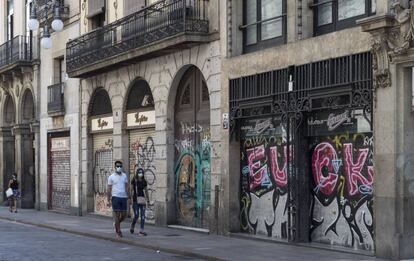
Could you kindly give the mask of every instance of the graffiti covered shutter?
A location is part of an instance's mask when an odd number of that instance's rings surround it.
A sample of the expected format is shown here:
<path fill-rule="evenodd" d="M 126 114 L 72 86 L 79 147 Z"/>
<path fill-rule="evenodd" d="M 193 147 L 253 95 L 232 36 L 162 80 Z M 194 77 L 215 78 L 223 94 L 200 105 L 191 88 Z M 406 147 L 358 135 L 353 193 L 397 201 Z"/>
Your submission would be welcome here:
<path fill-rule="evenodd" d="M 51 138 L 51 152 L 50 150 L 51 170 L 52 192 L 51 207 L 52 209 L 60 212 L 69 213 L 70 211 L 70 195 L 71 191 L 70 168 L 70 158 L 69 137 L 65 137 L 61 138 Z"/>
<path fill-rule="evenodd" d="M 103 215 L 111 215 L 110 208 L 107 207 L 107 193 L 106 195 L 107 181 L 108 177 L 111 175 L 113 167 L 112 137 L 111 133 L 106 134 L 93 135 L 93 187 L 95 196 L 94 209 L 96 213 Z"/>
<path fill-rule="evenodd" d="M 150 223 L 155 221 L 154 204 L 155 206 L 156 180 L 156 173 L 155 158 L 156 154 L 154 138 L 155 136 L 155 129 L 148 129 L 144 130 L 140 129 L 138 130 L 131 130 L 129 133 L 129 144 L 130 180 L 134 176 L 137 169 L 142 167 L 148 186 L 148 190 L 150 203 L 145 212 L 146 216 L 146 221 L 150 222 Z"/>

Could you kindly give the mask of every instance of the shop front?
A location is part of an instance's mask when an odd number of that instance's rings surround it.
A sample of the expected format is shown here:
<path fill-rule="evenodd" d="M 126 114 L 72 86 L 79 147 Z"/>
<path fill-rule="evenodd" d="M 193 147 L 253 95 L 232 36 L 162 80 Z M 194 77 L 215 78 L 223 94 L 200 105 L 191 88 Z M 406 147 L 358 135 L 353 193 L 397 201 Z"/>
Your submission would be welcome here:
<path fill-rule="evenodd" d="M 368 52 L 302 65 L 294 66 L 276 71 L 230 80 L 230 98 L 232 129 L 232 142 L 240 143 L 240 230 L 246 233 L 276 238 L 292 242 L 316 242 L 370 251 L 374 250 L 373 188 L 374 180 L 372 120 L 372 77 L 371 56 Z"/>

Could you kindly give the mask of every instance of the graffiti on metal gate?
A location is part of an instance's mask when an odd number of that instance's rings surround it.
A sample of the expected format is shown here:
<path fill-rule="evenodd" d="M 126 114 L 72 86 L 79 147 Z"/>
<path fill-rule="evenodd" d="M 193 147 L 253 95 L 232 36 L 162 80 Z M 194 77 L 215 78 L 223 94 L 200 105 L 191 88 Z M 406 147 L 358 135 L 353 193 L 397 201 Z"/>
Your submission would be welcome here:
<path fill-rule="evenodd" d="M 288 160 L 292 158 L 292 147 L 287 145 L 285 130 L 281 126 L 274 128 L 271 118 L 263 120 L 258 120 L 254 123 L 249 123 L 243 127 L 245 134 L 241 143 L 241 209 L 240 218 L 242 230 L 249 233 L 262 234 L 272 237 L 283 238 L 287 238 L 287 211 L 286 207 L 287 201 L 288 175 L 287 168 Z"/>
<path fill-rule="evenodd" d="M 211 183 L 210 182 L 210 157 L 211 153 L 210 138 L 210 132 L 209 128 L 203 128 L 200 126 L 197 130 L 197 132 L 187 131 L 181 135 L 181 139 L 175 140 L 175 145 L 177 157 L 177 163 L 175 167 L 176 193 L 178 220 L 181 224 L 197 227 L 206 227 L 208 224 L 208 214 L 210 206 Z M 189 136 L 194 134 L 195 132 L 198 136 L 198 141 Z"/>
<path fill-rule="evenodd" d="M 361 133 L 359 134 L 347 134 L 325 137 L 313 137 L 311 145 L 311 165 L 313 181 L 312 193 L 313 199 L 311 210 L 312 221 L 311 230 L 311 240 L 366 250 L 373 250 L 373 183 L 374 179 L 373 158 L 373 138 L 371 133 Z"/>
<path fill-rule="evenodd" d="M 105 146 L 99 149 L 95 150 L 94 159 L 94 171 L 93 169 L 95 200 L 95 212 L 102 213 L 100 214 L 110 215 L 110 210 L 107 206 L 107 181 L 112 172 L 113 161 L 112 160 L 113 155 L 112 146 L 112 140 L 108 140 L 108 144 L 105 144 Z"/>
<path fill-rule="evenodd" d="M 130 175 L 131 179 L 135 174 L 137 169 L 141 167 L 144 171 L 144 175 L 147 182 L 148 188 L 149 203 L 147 206 L 145 214 L 147 220 L 155 220 L 155 204 L 156 182 L 156 178 L 155 171 L 156 173 L 155 161 L 154 163 L 156 153 L 154 140 L 151 136 L 144 138 L 139 138 L 131 143 L 130 144 L 130 168 L 133 172 L 132 171 L 133 175 Z"/>

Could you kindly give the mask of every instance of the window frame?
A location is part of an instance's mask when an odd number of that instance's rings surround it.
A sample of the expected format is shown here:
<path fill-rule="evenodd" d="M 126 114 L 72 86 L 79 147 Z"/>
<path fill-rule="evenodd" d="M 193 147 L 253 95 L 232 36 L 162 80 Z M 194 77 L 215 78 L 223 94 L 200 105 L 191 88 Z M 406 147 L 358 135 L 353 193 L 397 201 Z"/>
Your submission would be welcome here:
<path fill-rule="evenodd" d="M 352 17 L 342 20 L 338 20 L 339 15 L 339 11 L 338 0 L 314 0 L 314 3 L 310 6 L 313 10 L 314 18 L 313 20 L 314 24 L 313 29 L 314 27 L 314 36 L 318 36 L 337 31 L 343 30 L 349 28 L 356 27 L 357 25 L 356 21 L 363 18 L 371 16 L 375 14 L 375 12 L 372 12 L 372 0 L 365 0 L 365 10 L 364 14 Z M 318 7 L 324 4 L 328 4 L 332 2 L 332 22 L 328 24 L 319 26 L 318 24 L 319 12 L 318 13 L 319 8 Z"/>
<path fill-rule="evenodd" d="M 282 23 L 282 35 L 280 36 L 265 40 L 261 40 L 261 26 L 263 23 L 261 11 L 261 6 L 262 0 L 256 0 L 256 24 L 250 26 L 256 26 L 256 37 L 257 41 L 255 44 L 251 44 L 247 45 L 246 43 L 247 39 L 247 28 L 249 28 L 246 21 L 247 17 L 247 0 L 243 0 L 243 12 L 242 16 L 243 20 L 243 25 L 239 27 L 243 34 L 243 53 L 248 53 L 280 45 L 285 44 L 287 39 L 287 0 L 282 0 L 282 14 L 280 18 L 274 20 L 281 19 Z"/>

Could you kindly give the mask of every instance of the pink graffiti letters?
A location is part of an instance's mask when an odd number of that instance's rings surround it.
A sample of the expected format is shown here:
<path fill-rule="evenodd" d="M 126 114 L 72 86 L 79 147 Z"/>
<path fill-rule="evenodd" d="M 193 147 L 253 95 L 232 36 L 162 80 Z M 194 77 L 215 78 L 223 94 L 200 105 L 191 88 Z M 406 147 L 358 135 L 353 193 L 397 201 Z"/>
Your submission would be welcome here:
<path fill-rule="evenodd" d="M 262 164 L 262 162 L 266 160 L 265 151 L 264 145 L 262 145 L 257 147 L 249 149 L 246 150 L 248 159 L 248 163 L 250 176 L 250 190 L 253 190 L 261 186 L 263 178 L 267 176 L 267 164 Z"/>
<path fill-rule="evenodd" d="M 333 146 L 326 142 L 322 142 L 316 146 L 312 156 L 312 171 L 314 180 L 316 185 L 315 192 L 317 193 L 318 191 L 326 195 L 331 195 L 334 191 L 339 177 L 334 167 L 333 162 L 337 160 L 337 154 Z"/>
<path fill-rule="evenodd" d="M 278 149 L 277 146 L 274 146 L 270 148 L 271 170 L 272 176 L 278 186 L 283 187 L 287 186 L 288 182 L 287 172 L 286 170 L 288 157 L 287 154 L 287 146 L 283 146 L 284 155 L 283 162 L 283 166 L 281 169 L 279 165 L 277 153 Z"/>
<path fill-rule="evenodd" d="M 344 172 L 346 177 L 347 191 L 350 196 L 353 196 L 359 193 L 364 194 L 372 194 L 373 176 L 373 167 L 368 165 L 367 177 L 364 177 L 361 172 L 366 162 L 369 150 L 368 148 L 359 149 L 357 160 L 354 164 L 353 155 L 353 146 L 350 142 L 343 145 L 344 165 Z"/>

